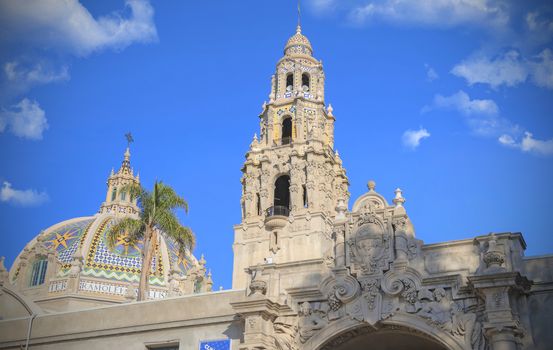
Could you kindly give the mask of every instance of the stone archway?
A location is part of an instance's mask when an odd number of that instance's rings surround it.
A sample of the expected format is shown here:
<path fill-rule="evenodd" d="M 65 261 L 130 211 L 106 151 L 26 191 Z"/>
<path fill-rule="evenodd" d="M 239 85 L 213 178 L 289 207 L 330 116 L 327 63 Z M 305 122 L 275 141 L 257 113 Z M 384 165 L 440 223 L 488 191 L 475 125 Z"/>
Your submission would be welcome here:
<path fill-rule="evenodd" d="M 394 350 L 398 349 L 405 350 L 449 350 L 432 338 L 421 333 L 405 327 L 392 327 L 388 326 L 380 329 L 376 329 L 369 327 L 362 327 L 337 336 L 321 347 L 321 350 L 355 350 L 360 349 L 383 350 Z"/>
<path fill-rule="evenodd" d="M 352 319 L 345 318 L 331 324 L 323 329 L 306 342 L 300 349 L 305 350 L 355 350 L 359 349 L 386 350 L 398 349 L 407 350 L 465 350 L 464 346 L 456 339 L 446 332 L 422 322 L 416 318 L 408 315 L 399 315 L 391 318 L 374 326 Z"/>

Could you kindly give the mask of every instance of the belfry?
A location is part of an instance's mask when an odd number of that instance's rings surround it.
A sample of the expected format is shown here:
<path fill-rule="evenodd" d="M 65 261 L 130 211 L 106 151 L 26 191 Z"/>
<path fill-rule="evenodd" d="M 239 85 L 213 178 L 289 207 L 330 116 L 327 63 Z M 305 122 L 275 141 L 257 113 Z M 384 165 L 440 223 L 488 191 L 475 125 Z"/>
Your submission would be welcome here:
<path fill-rule="evenodd" d="M 255 136 L 246 155 L 246 160 L 242 169 L 242 223 L 235 227 L 235 259 L 233 288 L 245 288 L 244 268 L 269 261 L 282 263 L 308 259 L 323 258 L 332 249 L 327 238 L 331 233 L 328 223 L 349 200 L 348 180 L 339 155 L 334 149 L 334 117 L 332 107 L 326 107 L 324 96 L 324 74 L 322 63 L 314 58 L 311 44 L 298 25 L 296 33 L 288 40 L 284 49 L 284 56 L 276 64 L 276 71 L 271 80 L 271 90 L 268 103 L 264 103 L 259 119 L 260 128 L 259 139 Z M 319 228 L 306 237 L 304 233 L 311 227 Z"/>

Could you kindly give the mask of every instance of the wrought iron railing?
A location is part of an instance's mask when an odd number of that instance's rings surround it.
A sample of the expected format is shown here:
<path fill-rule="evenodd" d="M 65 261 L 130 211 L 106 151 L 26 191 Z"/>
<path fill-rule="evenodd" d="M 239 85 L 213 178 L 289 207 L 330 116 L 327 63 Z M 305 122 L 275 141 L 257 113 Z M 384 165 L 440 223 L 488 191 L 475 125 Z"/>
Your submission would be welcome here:
<path fill-rule="evenodd" d="M 268 217 L 275 216 L 284 216 L 288 217 L 290 212 L 289 208 L 284 206 L 280 206 L 276 205 L 278 206 L 274 206 L 267 208 L 266 212 L 266 216 Z"/>

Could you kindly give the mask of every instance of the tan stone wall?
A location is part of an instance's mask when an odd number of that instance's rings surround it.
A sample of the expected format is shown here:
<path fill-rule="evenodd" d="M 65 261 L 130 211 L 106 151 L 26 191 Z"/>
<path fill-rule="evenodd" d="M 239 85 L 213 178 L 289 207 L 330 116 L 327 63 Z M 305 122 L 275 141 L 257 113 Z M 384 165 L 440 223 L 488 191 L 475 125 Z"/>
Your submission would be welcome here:
<path fill-rule="evenodd" d="M 238 344 L 242 331 L 240 322 L 235 320 L 235 315 L 230 303 L 243 297 L 245 291 L 228 291 L 159 300 L 110 306 L 78 311 L 36 316 L 33 322 L 31 338 L 32 349 L 145 349 L 145 344 L 178 339 L 182 349 L 196 349 L 200 340 L 227 338 L 235 339 L 234 343 Z M 0 349 L 17 349 L 25 342 L 30 318 L 12 320 L 0 321 Z"/>

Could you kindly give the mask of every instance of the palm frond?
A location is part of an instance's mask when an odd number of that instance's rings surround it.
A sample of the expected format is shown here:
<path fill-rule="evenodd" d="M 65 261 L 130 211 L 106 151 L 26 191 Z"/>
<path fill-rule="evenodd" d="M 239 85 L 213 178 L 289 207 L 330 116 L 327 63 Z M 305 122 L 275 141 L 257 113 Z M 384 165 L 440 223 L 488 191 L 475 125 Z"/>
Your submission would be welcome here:
<path fill-rule="evenodd" d="M 193 233 L 190 228 L 181 225 L 179 229 L 174 236 L 170 236 L 176 243 L 178 247 L 179 251 L 179 255 L 186 256 L 188 252 L 192 252 L 194 248 L 195 244 L 195 237 Z"/>
<path fill-rule="evenodd" d="M 168 186 L 161 182 L 157 182 L 156 191 L 156 198 L 157 196 L 156 206 L 159 208 L 169 210 L 173 210 L 181 208 L 186 212 L 188 212 L 188 204 L 185 199 L 177 194 L 174 189 Z"/>
<path fill-rule="evenodd" d="M 161 229 L 162 231 L 171 236 L 175 235 L 178 231 L 180 229 L 181 225 L 178 219 L 173 212 L 166 210 L 157 210 L 155 217 L 155 225 Z"/>
<path fill-rule="evenodd" d="M 122 235 L 127 234 L 130 240 L 134 238 L 139 241 L 141 233 L 143 236 L 143 224 L 140 220 L 128 217 L 116 221 L 112 226 L 110 226 L 106 234 L 107 242 L 109 248 L 111 249 L 115 247 L 118 238 Z"/>

